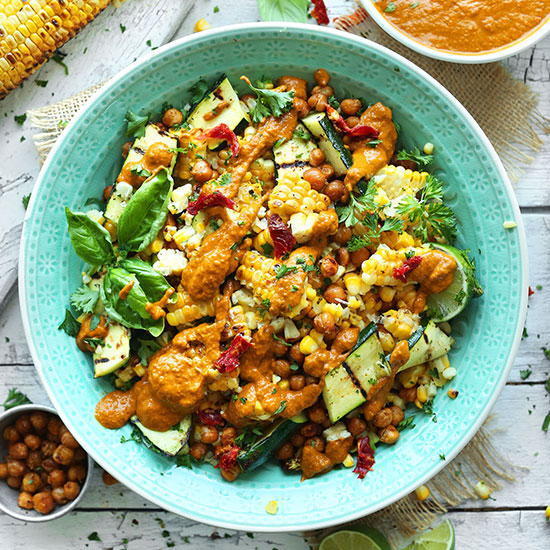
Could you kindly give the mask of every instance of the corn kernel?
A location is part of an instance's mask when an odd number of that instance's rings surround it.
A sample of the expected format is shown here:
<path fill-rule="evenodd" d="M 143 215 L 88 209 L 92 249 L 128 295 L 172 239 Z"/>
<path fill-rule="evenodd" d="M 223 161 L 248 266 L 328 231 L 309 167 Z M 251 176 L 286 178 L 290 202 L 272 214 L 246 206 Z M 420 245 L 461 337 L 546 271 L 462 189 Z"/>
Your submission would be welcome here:
<path fill-rule="evenodd" d="M 394 349 L 395 345 L 395 341 L 391 334 L 387 332 L 382 332 L 382 331 L 378 333 L 378 334 L 383 350 L 386 354 L 390 352 Z"/>
<path fill-rule="evenodd" d="M 456 390 L 451 388 L 452 389 L 449 389 L 447 393 L 448 397 L 452 399 L 456 399 L 459 394 L 460 393 Z"/>
<path fill-rule="evenodd" d="M 508 220 L 504 222 L 503 223 L 503 228 L 506 229 L 513 229 L 517 227 L 517 223 L 512 220 Z"/>
<path fill-rule="evenodd" d="M 423 403 L 417 399 L 415 399 L 414 403 L 417 408 L 422 409 L 423 407 Z"/>
<path fill-rule="evenodd" d="M 423 151 L 426 155 L 430 155 L 433 154 L 434 150 L 434 144 L 430 142 L 428 142 L 424 145 L 423 150 Z"/>
<path fill-rule="evenodd" d="M 548 506 L 545 511 L 545 516 L 547 521 L 550 520 L 550 506 Z"/>
<path fill-rule="evenodd" d="M 254 411 L 255 416 L 260 416 L 266 413 L 260 402 L 258 400 L 255 402 Z"/>
<path fill-rule="evenodd" d="M 420 386 L 417 390 L 417 398 L 421 403 L 425 403 L 427 401 L 428 397 L 426 388 L 424 386 Z"/>
<path fill-rule="evenodd" d="M 382 301 L 387 302 L 391 302 L 393 299 L 396 293 L 396 289 L 388 286 L 385 286 L 380 289 L 379 290 L 379 295 Z"/>
<path fill-rule="evenodd" d="M 415 491 L 417 497 L 419 501 L 423 501 L 426 500 L 429 496 L 430 492 L 428 488 L 424 485 L 419 486 Z"/>
<path fill-rule="evenodd" d="M 278 504 L 277 501 L 273 500 L 269 502 L 268 503 L 265 508 L 266 512 L 273 515 L 277 513 L 278 508 Z"/>
<path fill-rule="evenodd" d="M 442 375 L 445 379 L 449 380 L 453 379 L 456 375 L 457 373 L 456 369 L 452 367 L 448 367 L 443 371 Z"/>
<path fill-rule="evenodd" d="M 358 309 L 362 306 L 361 301 L 354 296 L 351 296 L 348 301 L 348 304 L 350 308 L 354 309 Z"/>
<path fill-rule="evenodd" d="M 287 380 L 281 380 L 278 384 L 279 388 L 280 388 L 285 391 L 289 389 L 289 381 Z"/>
<path fill-rule="evenodd" d="M 348 453 L 344 461 L 343 462 L 344 467 L 349 468 L 353 467 L 354 465 L 354 461 L 352 456 Z"/>
<path fill-rule="evenodd" d="M 360 292 L 362 284 L 362 279 L 358 275 L 353 273 L 349 273 L 344 276 L 344 283 L 349 294 L 354 295 L 358 295 Z"/>
<path fill-rule="evenodd" d="M 194 27 L 194 32 L 199 32 L 210 29 L 211 25 L 204 19 L 199 19 L 196 23 Z"/>
<path fill-rule="evenodd" d="M 317 294 L 314 288 L 310 287 L 309 286 L 306 290 L 306 298 L 312 301 L 316 299 Z"/>
<path fill-rule="evenodd" d="M 320 348 L 318 344 L 310 335 L 306 335 L 300 342 L 299 347 L 300 352 L 305 355 L 308 355 Z"/>
<path fill-rule="evenodd" d="M 479 498 L 483 500 L 487 500 L 490 496 L 491 494 L 491 490 L 487 487 L 483 481 L 481 481 L 477 483 L 478 484 L 474 487 L 474 491 Z"/>

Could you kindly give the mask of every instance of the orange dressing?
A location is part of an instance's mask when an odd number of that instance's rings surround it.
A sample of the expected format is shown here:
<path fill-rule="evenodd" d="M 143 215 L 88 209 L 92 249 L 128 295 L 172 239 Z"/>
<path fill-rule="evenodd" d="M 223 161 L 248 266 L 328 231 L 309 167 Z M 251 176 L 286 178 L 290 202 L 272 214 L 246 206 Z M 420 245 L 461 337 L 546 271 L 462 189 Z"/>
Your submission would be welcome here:
<path fill-rule="evenodd" d="M 103 316 L 100 317 L 100 321 L 95 329 L 91 330 L 91 321 L 94 315 L 88 315 L 81 324 L 79 331 L 76 337 L 76 341 L 77 345 L 81 351 L 93 351 L 93 348 L 83 340 L 88 339 L 97 339 L 106 338 L 108 331 L 106 324 L 106 318 Z"/>
<path fill-rule="evenodd" d="M 174 292 L 174 288 L 168 288 L 165 292 L 161 299 L 153 303 L 147 302 L 145 308 L 145 309 L 151 316 L 155 321 L 167 314 L 163 308 L 167 306 L 169 302 L 170 298 Z"/>
<path fill-rule="evenodd" d="M 125 182 L 131 185 L 135 188 L 139 187 L 147 178 L 132 172 L 132 169 L 139 168 L 147 171 L 151 175 L 156 174 L 160 169 L 168 167 L 172 161 L 173 155 L 166 144 L 161 142 L 157 142 L 150 145 L 144 153 L 143 157 L 138 162 L 127 162 L 124 164 L 120 174 L 117 179 L 117 182 Z"/>
<path fill-rule="evenodd" d="M 119 298 L 122 300 L 126 300 L 127 297 L 134 285 L 135 280 L 130 280 L 119 292 Z"/>

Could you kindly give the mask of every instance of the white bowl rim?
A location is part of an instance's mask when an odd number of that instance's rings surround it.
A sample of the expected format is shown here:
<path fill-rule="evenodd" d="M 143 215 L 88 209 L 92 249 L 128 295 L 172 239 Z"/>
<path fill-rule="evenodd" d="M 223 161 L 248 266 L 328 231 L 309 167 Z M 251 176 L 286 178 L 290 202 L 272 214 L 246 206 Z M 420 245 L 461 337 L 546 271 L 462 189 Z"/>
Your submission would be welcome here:
<path fill-rule="evenodd" d="M 502 377 L 493 395 L 464 438 L 447 457 L 447 461 L 440 461 L 431 471 L 414 482 L 415 487 L 424 484 L 452 461 L 477 432 L 489 414 L 504 386 L 514 362 L 521 339 L 527 311 L 528 267 L 526 238 L 520 210 L 511 184 L 500 159 L 487 137 L 474 119 L 453 95 L 430 75 L 406 58 L 379 44 L 352 34 L 328 28 L 317 27 L 316 32 L 332 37 L 344 38 L 360 45 L 366 45 L 403 64 L 428 82 L 460 112 L 485 147 L 488 154 L 496 167 L 510 201 L 520 245 L 523 287 L 517 327 L 510 353 Z M 126 74 L 160 54 L 193 42 L 198 35 L 192 34 L 169 43 L 135 61 L 116 75 L 94 94 L 66 127 L 71 128 L 102 95 L 108 93 Z M 238 31 L 246 31 L 252 28 L 283 31 L 290 30 L 312 32 L 312 25 L 296 23 L 258 22 L 225 26 L 200 32 L 200 37 L 228 34 Z M 377 505 L 362 509 L 348 516 L 345 521 L 329 519 L 313 522 L 307 530 L 322 529 L 364 517 L 388 506 L 409 494 L 414 488 L 409 484 L 399 492 L 387 498 Z M 40 365 L 40 358 L 31 337 L 31 328 L 26 312 L 26 274 L 20 269 L 18 285 L 21 312 L 25 335 L 35 365 Z M 289 532 L 302 530 L 302 526 L 287 525 L 268 528 L 242 522 L 237 526 L 214 516 L 207 524 L 222 528 L 261 532 Z M 41 368 L 37 368 L 44 388 L 65 424 L 78 441 L 77 430 L 46 383 L 46 379 Z M 104 469 L 117 479 L 117 473 L 92 446 L 79 441 L 88 454 Z M 36 189 L 41 185 L 57 150 L 62 146 L 63 133 L 53 147 L 37 178 Z M 192 513 L 182 514 L 180 510 L 163 504 L 161 508 L 200 523 L 206 522 Z M 24 223 L 20 248 L 20 264 L 25 265 L 26 241 L 29 237 Z M 131 485 L 131 489 L 147 500 L 160 506 L 152 495 L 143 490 L 137 485 Z M 26 211 L 24 222 L 28 220 L 34 209 L 34 203 L 37 193 L 33 193 Z"/>
<path fill-rule="evenodd" d="M 463 64 L 481 64 L 494 62 L 511 57 L 529 48 L 550 33 L 550 16 L 535 30 L 530 32 L 525 38 L 516 40 L 508 45 L 483 53 L 456 53 L 441 50 L 431 47 L 413 39 L 393 25 L 381 14 L 375 6 L 373 0 L 359 0 L 361 4 L 370 16 L 382 30 L 401 43 L 411 49 L 425 56 L 439 60 Z"/>
<path fill-rule="evenodd" d="M 87 468 L 86 477 L 78 495 L 74 500 L 64 504 L 62 508 L 54 508 L 51 513 L 43 515 L 35 516 L 27 515 L 25 511 L 20 512 L 16 509 L 12 509 L 6 506 L 0 500 L 0 510 L 10 516 L 21 521 L 35 523 L 41 523 L 57 519 L 72 511 L 79 503 L 89 486 L 94 470 L 94 462 L 90 454 L 91 453 L 87 453 Z M 56 409 L 47 405 L 30 403 L 16 406 L 4 411 L 0 415 L 0 423 L 11 416 L 18 416 L 26 412 L 37 411 L 45 412 L 60 417 Z"/>

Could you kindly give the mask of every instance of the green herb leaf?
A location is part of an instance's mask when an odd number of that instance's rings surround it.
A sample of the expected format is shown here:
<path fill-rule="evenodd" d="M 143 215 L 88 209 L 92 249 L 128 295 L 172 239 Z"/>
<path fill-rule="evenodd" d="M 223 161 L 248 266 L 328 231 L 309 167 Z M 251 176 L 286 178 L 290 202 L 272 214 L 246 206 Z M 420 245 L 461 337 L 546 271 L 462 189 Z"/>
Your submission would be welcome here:
<path fill-rule="evenodd" d="M 403 420 L 397 424 L 396 429 L 399 431 L 401 431 L 408 428 L 412 429 L 415 427 L 414 420 L 414 416 L 409 416 L 409 417 Z"/>
<path fill-rule="evenodd" d="M 522 380 L 526 380 L 532 374 L 532 370 L 530 369 L 523 369 L 525 370 L 520 370 L 520 376 Z"/>
<path fill-rule="evenodd" d="M 308 14 L 309 0 L 258 0 L 258 7 L 263 21 L 281 21 L 306 23 L 308 20 Z"/>
<path fill-rule="evenodd" d="M 269 243 L 263 243 L 261 246 L 265 256 L 270 256 L 273 252 L 273 246 Z"/>
<path fill-rule="evenodd" d="M 178 455 L 176 459 L 176 466 L 179 467 L 184 467 L 190 469 L 192 469 L 191 457 L 188 453 L 183 455 Z M 168 535 L 166 536 L 169 536 L 169 532 Z"/>
<path fill-rule="evenodd" d="M 103 227 L 84 213 L 79 212 L 73 213 L 67 206 L 65 210 L 68 224 L 68 232 L 74 249 L 76 254 L 87 263 L 94 267 L 111 263 L 116 259 L 109 232 Z"/>
<path fill-rule="evenodd" d="M 279 337 L 275 334 L 273 334 L 273 338 L 274 340 L 279 342 L 287 346 L 287 347 L 291 347 L 292 345 L 292 344 L 287 342 Z"/>
<path fill-rule="evenodd" d="M 137 349 L 136 353 L 140 359 L 142 365 L 147 366 L 150 358 L 162 347 L 155 340 L 147 339 L 137 338 Z"/>
<path fill-rule="evenodd" d="M 421 151 L 416 147 L 411 151 L 402 150 L 398 152 L 397 157 L 398 160 L 406 160 L 414 162 L 418 165 L 418 169 L 422 170 L 429 166 L 429 165 L 433 163 L 433 154 L 426 154 Z"/>
<path fill-rule="evenodd" d="M 15 115 L 14 118 L 15 122 L 20 125 L 23 125 L 27 118 L 27 115 L 25 114 L 21 114 L 23 115 Z"/>
<path fill-rule="evenodd" d="M 99 298 L 99 291 L 92 289 L 85 285 L 83 285 L 72 293 L 70 299 L 70 303 L 79 311 L 86 313 L 92 313 L 94 309 Z"/>
<path fill-rule="evenodd" d="M 394 3 L 395 2 L 389 2 L 387 6 L 384 10 L 384 12 L 389 13 L 391 13 L 395 11 L 396 7 Z"/>
<path fill-rule="evenodd" d="M 130 110 L 125 114 L 125 119 L 127 123 L 127 130 L 126 135 L 137 139 L 142 138 L 145 134 L 145 128 L 148 122 L 149 116 L 147 115 L 139 115 Z"/>
<path fill-rule="evenodd" d="M 59 51 L 52 55 L 51 59 L 56 63 L 63 67 L 66 75 L 69 75 L 69 69 L 66 63 L 63 61 L 67 54 Z"/>
<path fill-rule="evenodd" d="M 549 411 L 545 418 L 542 425 L 542 429 L 544 432 L 548 432 L 548 429 L 550 425 L 550 413 Z"/>
<path fill-rule="evenodd" d="M 80 324 L 69 310 L 66 310 L 65 317 L 62 323 L 58 326 L 58 330 L 62 330 L 66 332 L 70 336 L 74 338 L 78 333 L 80 328 Z"/>
<path fill-rule="evenodd" d="M 101 540 L 97 532 L 95 531 L 90 534 L 87 537 L 89 541 L 96 541 L 101 542 Z"/>
<path fill-rule="evenodd" d="M 293 91 L 285 92 L 258 88 L 247 82 L 248 86 L 256 93 L 256 103 L 254 107 L 250 109 L 250 114 L 254 123 L 259 123 L 265 117 L 273 116 L 278 117 L 292 109 L 294 93 Z"/>
<path fill-rule="evenodd" d="M 289 274 L 295 273 L 298 269 L 295 265 L 290 267 L 285 264 L 281 264 L 277 269 L 276 267 L 275 273 L 276 279 L 280 279 L 284 277 Z"/>
<path fill-rule="evenodd" d="M 15 388 L 11 388 L 8 392 L 8 396 L 2 405 L 4 408 L 4 410 L 8 410 L 14 407 L 25 404 L 31 403 L 30 399 L 26 395 L 19 391 Z"/>
<path fill-rule="evenodd" d="M 356 216 L 360 216 L 367 212 L 372 212 L 376 211 L 376 206 L 375 199 L 377 191 L 375 182 L 371 179 L 368 184 L 364 194 L 360 195 L 350 194 L 350 199 L 348 205 L 338 205 L 335 207 L 340 223 L 345 223 L 346 226 L 351 227 L 357 224 L 361 220 Z"/>
<path fill-rule="evenodd" d="M 274 415 L 276 415 L 282 413 L 286 408 L 286 401 L 284 400 L 283 399 L 280 403 L 279 407 L 277 409 L 274 413 Z"/>
<path fill-rule="evenodd" d="M 294 131 L 293 134 L 293 138 L 298 139 L 305 141 L 308 141 L 311 137 L 308 131 L 302 126 L 298 126 Z"/>
<path fill-rule="evenodd" d="M 39 79 L 35 80 L 35 84 L 40 87 L 45 88 L 47 86 L 48 82 L 47 80 L 37 80 Z"/>
<path fill-rule="evenodd" d="M 22 203 L 25 209 L 25 211 L 28 207 L 29 202 L 31 197 L 31 193 L 27 194 L 29 195 L 24 195 L 22 198 Z"/>
<path fill-rule="evenodd" d="M 140 285 L 150 302 L 155 302 L 160 300 L 168 290 L 172 288 L 163 275 L 154 270 L 151 265 L 137 257 L 121 260 L 118 265 L 129 273 L 135 275 Z M 174 291 L 170 301 L 173 303 L 178 299 Z"/>
<path fill-rule="evenodd" d="M 148 170 L 142 167 L 141 164 L 139 164 L 131 168 L 131 173 L 138 176 L 139 177 L 143 177 L 147 178 L 151 176 L 151 172 Z"/>
<path fill-rule="evenodd" d="M 117 232 L 119 245 L 122 250 L 138 252 L 146 248 L 154 239 L 164 224 L 168 210 L 168 205 L 172 191 L 173 181 L 166 169 L 162 169 L 157 174 L 146 181 L 131 197 L 118 222 Z"/>

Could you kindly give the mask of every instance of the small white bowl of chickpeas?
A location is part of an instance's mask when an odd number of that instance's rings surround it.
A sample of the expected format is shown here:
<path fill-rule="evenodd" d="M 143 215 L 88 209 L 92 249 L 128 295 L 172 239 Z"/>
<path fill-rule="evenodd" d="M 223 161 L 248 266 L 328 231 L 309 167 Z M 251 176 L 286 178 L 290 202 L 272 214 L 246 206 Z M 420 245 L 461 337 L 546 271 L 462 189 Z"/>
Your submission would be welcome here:
<path fill-rule="evenodd" d="M 41 405 L 29 404 L 14 407 L 0 415 L 0 510 L 13 517 L 28 522 L 42 522 L 58 518 L 73 509 L 81 499 L 88 486 L 93 468 L 93 462 L 64 425 L 53 408 Z"/>

